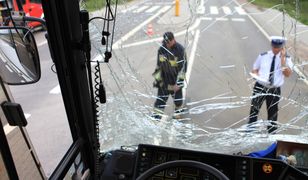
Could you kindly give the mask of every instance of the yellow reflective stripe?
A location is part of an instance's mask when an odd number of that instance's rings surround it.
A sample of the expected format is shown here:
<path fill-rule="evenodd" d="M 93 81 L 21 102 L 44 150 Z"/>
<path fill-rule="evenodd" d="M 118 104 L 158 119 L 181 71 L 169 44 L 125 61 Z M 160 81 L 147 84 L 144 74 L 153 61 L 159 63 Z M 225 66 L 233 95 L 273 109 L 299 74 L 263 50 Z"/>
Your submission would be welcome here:
<path fill-rule="evenodd" d="M 184 74 L 180 74 L 179 77 L 179 79 L 185 79 L 185 75 Z"/>
<path fill-rule="evenodd" d="M 162 55 L 159 55 L 159 61 L 162 62 L 166 61 L 166 57 Z"/>
<path fill-rule="evenodd" d="M 154 79 L 159 80 L 163 79 L 161 77 L 161 73 L 162 72 L 158 71 L 157 72 L 153 74 Z"/>
<path fill-rule="evenodd" d="M 172 85 L 168 84 L 167 89 L 171 91 L 175 90 L 174 89 L 174 85 Z"/>
<path fill-rule="evenodd" d="M 172 67 L 176 67 L 177 65 L 177 61 L 175 60 L 169 60 L 169 64 L 170 63 Z"/>
<path fill-rule="evenodd" d="M 154 108 L 154 113 L 160 114 L 164 114 L 164 111 L 160 109 L 156 108 Z"/>
<path fill-rule="evenodd" d="M 185 73 L 181 72 L 178 74 L 178 79 L 180 80 L 184 80 L 185 78 Z"/>

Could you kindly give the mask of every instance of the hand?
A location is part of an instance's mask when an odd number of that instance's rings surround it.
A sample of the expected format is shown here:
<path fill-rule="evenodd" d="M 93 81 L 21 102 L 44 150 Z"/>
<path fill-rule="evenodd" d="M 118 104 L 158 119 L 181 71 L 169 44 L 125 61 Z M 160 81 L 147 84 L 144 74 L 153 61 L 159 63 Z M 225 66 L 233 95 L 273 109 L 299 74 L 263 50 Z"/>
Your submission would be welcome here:
<path fill-rule="evenodd" d="M 286 52 L 285 53 L 285 48 L 283 47 L 280 52 L 281 54 L 280 53 L 281 57 L 285 56 Z"/>
<path fill-rule="evenodd" d="M 153 86 L 155 88 L 159 88 L 159 82 L 158 82 L 155 80 L 154 79 Z"/>
<path fill-rule="evenodd" d="M 286 57 L 285 59 L 286 55 L 285 48 L 282 48 L 281 53 L 280 51 L 281 65 L 284 66 L 286 65 Z"/>
<path fill-rule="evenodd" d="M 257 75 L 258 76 L 259 75 L 258 72 L 260 70 L 257 69 L 255 69 L 251 71 L 251 73 Z"/>
<path fill-rule="evenodd" d="M 178 85 L 174 85 L 173 88 L 174 92 L 176 92 L 181 89 L 180 88 Z"/>

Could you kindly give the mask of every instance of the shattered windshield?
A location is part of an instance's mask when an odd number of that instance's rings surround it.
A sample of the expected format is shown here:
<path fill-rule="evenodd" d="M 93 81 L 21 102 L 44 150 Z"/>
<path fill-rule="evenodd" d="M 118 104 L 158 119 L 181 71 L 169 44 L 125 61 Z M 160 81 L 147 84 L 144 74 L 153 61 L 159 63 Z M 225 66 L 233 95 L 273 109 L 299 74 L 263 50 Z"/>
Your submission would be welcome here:
<path fill-rule="evenodd" d="M 110 1 L 110 8 L 101 7 L 101 1 L 81 1 L 81 8 L 91 10 L 90 34 L 92 49 L 91 55 L 92 63 L 93 81 L 105 86 L 107 103 L 103 104 L 99 103 L 98 114 L 100 146 L 102 152 L 125 146 L 130 146 L 142 143 L 226 153 L 246 153 L 264 148 L 277 140 L 308 143 L 308 118 L 307 103 L 308 91 L 307 70 L 308 30 L 307 1 L 291 0 L 254 1 L 240 0 L 134 0 Z M 109 23 L 101 19 L 93 17 L 109 18 Z M 112 52 L 112 57 L 108 59 L 106 52 Z"/>
<path fill-rule="evenodd" d="M 229 154 L 244 154 L 265 149 L 278 140 L 308 144 L 308 0 L 80 0 L 80 9 L 90 11 L 89 30 L 91 45 L 91 72 L 97 115 L 96 127 L 102 153 L 121 148 L 133 150 L 141 143 Z M 31 27 L 36 40 L 40 58 L 41 78 L 38 83 L 21 86 L 10 86 L 13 101 L 20 103 L 28 123 L 26 129 L 39 160 L 47 176 L 50 176 L 74 141 L 70 128 L 63 100 L 65 96 L 61 91 L 55 65 L 51 57 L 45 31 L 42 27 Z M 38 7 L 38 14 L 37 18 L 42 18 L 45 14 Z M 4 62 L 6 58 L 0 53 Z"/>

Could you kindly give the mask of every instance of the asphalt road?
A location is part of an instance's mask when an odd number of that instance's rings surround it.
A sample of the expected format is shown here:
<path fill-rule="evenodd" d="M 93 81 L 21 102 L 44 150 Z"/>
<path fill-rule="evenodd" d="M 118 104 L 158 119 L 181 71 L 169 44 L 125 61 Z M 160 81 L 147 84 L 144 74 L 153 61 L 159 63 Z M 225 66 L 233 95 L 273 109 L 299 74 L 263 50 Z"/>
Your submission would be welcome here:
<path fill-rule="evenodd" d="M 117 18 L 116 32 L 114 41 L 116 45 L 113 52 L 113 57 L 108 65 L 102 63 L 101 68 L 109 102 L 113 103 L 119 95 L 123 100 L 117 107 L 123 110 L 110 109 L 110 114 L 117 120 L 121 113 L 126 114 L 130 109 L 145 115 L 150 115 L 155 98 L 156 91 L 152 86 L 153 79 L 151 75 L 155 67 L 157 53 L 160 43 L 160 37 L 166 30 L 172 30 L 176 35 L 176 40 L 185 46 L 189 57 L 189 71 L 186 92 L 186 103 L 190 112 L 184 116 L 188 119 L 184 123 L 191 123 L 200 130 L 193 132 L 197 135 L 206 132 L 216 132 L 223 129 L 234 128 L 246 124 L 249 110 L 251 90 L 254 82 L 249 75 L 253 62 L 259 53 L 266 51 L 270 48 L 269 42 L 260 31 L 245 14 L 244 10 L 232 1 L 222 0 L 212 0 L 204 1 L 200 13 L 194 17 L 190 25 L 191 29 L 187 31 L 187 22 L 182 23 L 166 24 L 171 17 L 167 16 L 169 11 L 174 11 L 171 0 L 165 1 L 161 0 L 154 3 L 150 1 L 137 1 L 124 8 L 120 8 Z M 34 85 L 16 86 L 11 86 L 12 93 L 15 101 L 21 104 L 29 122 L 27 129 L 37 153 L 48 176 L 66 151 L 72 141 L 66 120 L 65 112 L 56 74 L 50 69 L 53 65 L 43 31 L 35 34 L 40 53 L 42 76 L 40 81 Z M 293 121 L 298 125 L 305 123 L 302 119 L 304 110 L 303 106 L 307 105 L 308 89 L 294 74 L 286 80 L 286 83 L 282 90 L 283 99 L 280 103 L 279 121 L 285 123 Z M 92 56 L 93 60 L 100 59 L 99 55 L 105 48 L 100 45 L 100 37 L 95 35 L 102 31 L 102 22 L 93 22 L 97 28 L 92 30 L 93 49 Z M 166 114 L 172 115 L 173 106 L 170 98 L 166 110 Z M 153 25 L 154 33 L 152 37 L 147 36 L 149 23 Z M 266 112 L 264 107 L 259 117 L 266 120 Z M 124 106 L 131 106 L 128 110 Z M 185 15 L 189 12 L 181 12 Z"/>
<path fill-rule="evenodd" d="M 28 122 L 27 130 L 39 158 L 47 176 L 51 175 L 52 172 L 63 156 L 71 144 L 72 140 L 61 94 L 57 76 L 51 69 L 55 70 L 49 51 L 44 31 L 39 31 L 34 33 L 39 52 L 41 68 L 41 79 L 36 84 L 17 86 L 10 86 L 11 91 L 14 101 L 21 104 L 22 107 Z M 158 9 L 156 7 L 146 12 L 142 12 L 138 10 L 132 10 L 147 2 L 137 1 L 135 7 L 131 8 L 129 12 L 125 12 L 126 7 L 118 11 L 117 28 L 122 30 L 116 30 L 115 40 L 117 40 L 127 32 L 131 30 L 146 19 L 152 16 Z M 96 33 L 101 34 L 102 28 L 102 22 L 97 21 L 93 21 L 93 24 L 89 26 L 95 25 L 95 28 L 91 28 L 92 52 L 92 58 L 94 59 L 100 51 L 106 49 L 100 44 L 100 39 L 95 38 Z M 158 4 L 166 2 L 164 1 L 157 1 Z M 151 3 L 146 5 L 149 9 Z M 165 3 L 170 7 L 170 2 Z M 127 23 L 128 20 L 131 23 Z"/>
<path fill-rule="evenodd" d="M 243 13 L 237 12 L 238 4 L 226 0 L 222 1 L 207 1 L 205 5 L 206 9 L 210 8 L 207 12 L 204 20 L 199 27 L 201 32 L 197 54 L 191 75 L 191 80 L 187 89 L 187 98 L 192 102 L 218 97 L 209 101 L 200 103 L 192 106 L 190 109 L 198 109 L 192 112 L 192 117 L 198 125 L 206 129 L 210 127 L 219 128 L 235 128 L 246 123 L 249 111 L 250 103 L 249 95 L 250 97 L 254 83 L 248 73 L 252 70 L 252 65 L 258 55 L 263 52 L 270 50 L 270 45 L 267 39 L 249 18 Z M 282 88 L 282 99 L 280 103 L 279 122 L 286 123 L 297 116 L 304 109 L 299 105 L 306 104 L 307 86 L 301 81 L 297 80 L 297 75 L 294 73 L 292 77 L 286 79 L 286 84 Z M 264 106 L 259 118 L 266 119 L 267 114 Z M 296 99 L 299 106 L 297 106 L 289 105 Z M 210 12 L 216 12 L 213 7 L 218 7 L 218 14 Z M 297 125 L 305 123 L 303 119 Z"/>
<path fill-rule="evenodd" d="M 180 35 L 176 36 L 177 41 L 184 45 L 190 58 L 194 59 L 194 62 L 189 59 L 191 66 L 188 85 L 186 91 L 186 102 L 189 109 L 189 114 L 185 115 L 195 127 L 203 132 L 215 132 L 231 128 L 236 128 L 246 124 L 248 120 L 250 101 L 254 80 L 250 77 L 249 73 L 256 58 L 260 53 L 270 50 L 270 44 L 267 38 L 263 35 L 261 31 L 248 17 L 245 11 L 237 4 L 233 2 L 224 0 L 216 1 L 211 0 L 209 1 L 204 1 L 204 12 L 196 17 L 194 22 L 191 24 L 192 30 L 182 36 L 179 32 L 186 28 L 175 28 L 171 25 L 160 31 L 155 32 L 157 36 L 153 37 L 153 42 L 142 29 L 132 35 L 127 39 L 121 42 L 122 48 L 115 50 L 115 54 L 122 60 L 113 60 L 105 71 L 106 83 L 114 95 L 132 91 L 138 86 L 138 90 L 131 93 L 141 97 L 138 100 L 143 102 L 140 104 L 146 105 L 150 112 L 155 100 L 156 91 L 151 87 L 153 80 L 151 74 L 155 67 L 157 50 L 161 42 L 154 39 L 162 35 L 164 31 L 171 30 Z M 304 118 L 306 114 L 304 106 L 307 102 L 307 86 L 293 73 L 292 77 L 286 78 L 286 82 L 282 89 L 282 96 L 280 104 L 279 118 L 279 122 L 286 124 L 290 123 L 301 127 L 305 122 Z M 173 104 L 170 97 L 166 110 L 166 114 L 172 115 Z M 169 18 L 161 16 L 151 22 L 154 27 L 159 26 L 162 18 Z M 267 119 L 266 110 L 264 105 L 259 117 L 261 119 Z M 287 133 L 298 133 L 301 131 L 295 130 L 288 130 Z M 133 107 L 134 102 L 125 101 Z M 116 72 L 116 78 L 111 74 Z M 197 50 L 193 50 L 195 45 Z M 143 82 L 138 85 L 139 81 Z M 200 23 L 196 23 L 199 19 Z"/>

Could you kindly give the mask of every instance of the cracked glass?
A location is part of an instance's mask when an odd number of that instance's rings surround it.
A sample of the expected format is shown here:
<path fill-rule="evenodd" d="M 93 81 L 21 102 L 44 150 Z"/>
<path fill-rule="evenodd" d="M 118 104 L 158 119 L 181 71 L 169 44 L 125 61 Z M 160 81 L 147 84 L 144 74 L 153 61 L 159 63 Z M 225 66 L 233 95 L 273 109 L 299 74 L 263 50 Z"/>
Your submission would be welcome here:
<path fill-rule="evenodd" d="M 274 1 L 270 4 L 265 1 L 233 0 L 134 0 L 110 1 L 110 8 L 105 8 L 100 0 L 94 1 L 80 1 L 81 8 L 90 10 L 90 24 L 91 54 L 93 78 L 94 85 L 103 84 L 106 91 L 106 104 L 101 104 L 97 98 L 100 148 L 102 152 L 125 146 L 129 147 L 142 143 L 223 153 L 246 153 L 264 149 L 277 140 L 308 143 L 308 121 L 307 100 L 308 94 L 307 67 L 308 29 L 305 9 L 308 5 L 306 1 L 292 0 Z M 274 70 L 270 70 L 271 63 L 261 64 L 266 58 L 272 61 L 273 53 L 272 47 L 278 45 L 274 49 L 285 49 L 277 54 Z M 270 83 L 270 74 L 274 74 L 274 81 Z M 293 73 L 288 77 L 288 71 Z M 263 99 L 263 105 L 259 107 Z"/>

